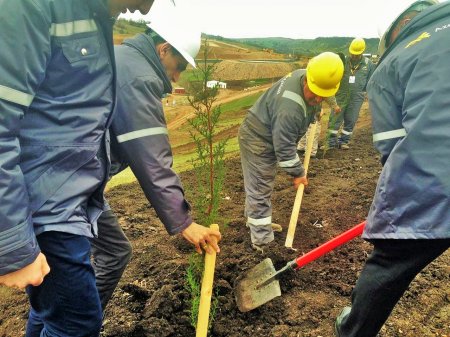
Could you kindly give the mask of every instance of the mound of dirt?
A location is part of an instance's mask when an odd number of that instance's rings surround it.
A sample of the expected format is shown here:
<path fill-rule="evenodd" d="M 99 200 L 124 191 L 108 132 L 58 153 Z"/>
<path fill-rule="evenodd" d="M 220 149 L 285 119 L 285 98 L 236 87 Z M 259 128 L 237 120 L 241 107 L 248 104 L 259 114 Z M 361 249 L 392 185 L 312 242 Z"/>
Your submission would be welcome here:
<path fill-rule="evenodd" d="M 282 54 L 277 54 L 271 50 L 258 48 L 246 45 L 233 43 L 228 43 L 223 41 L 213 40 L 208 40 L 209 58 L 215 59 L 238 60 L 256 60 L 254 59 L 271 60 L 284 59 L 286 56 Z M 202 55 L 203 45 L 198 55 Z"/>
<path fill-rule="evenodd" d="M 219 78 L 223 81 L 234 80 L 232 81 L 241 80 L 263 79 L 276 78 L 281 78 L 296 68 L 292 63 L 280 62 L 250 62 L 240 61 L 226 60 L 217 64 L 214 75 L 215 78 Z"/>

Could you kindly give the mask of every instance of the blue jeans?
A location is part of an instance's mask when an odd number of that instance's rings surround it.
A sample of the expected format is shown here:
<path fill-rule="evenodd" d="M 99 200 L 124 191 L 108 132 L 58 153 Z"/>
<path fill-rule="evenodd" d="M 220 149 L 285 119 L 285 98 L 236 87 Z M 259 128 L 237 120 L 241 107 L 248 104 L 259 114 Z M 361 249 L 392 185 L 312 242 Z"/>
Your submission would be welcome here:
<path fill-rule="evenodd" d="M 40 248 L 46 257 L 51 270 L 39 287 L 28 286 L 27 291 L 31 307 L 27 328 L 26 337 L 95 337 L 99 335 L 102 322 L 102 313 L 99 296 L 96 286 L 94 273 L 90 260 L 90 243 L 87 237 L 60 232 L 45 232 L 37 237 Z"/>

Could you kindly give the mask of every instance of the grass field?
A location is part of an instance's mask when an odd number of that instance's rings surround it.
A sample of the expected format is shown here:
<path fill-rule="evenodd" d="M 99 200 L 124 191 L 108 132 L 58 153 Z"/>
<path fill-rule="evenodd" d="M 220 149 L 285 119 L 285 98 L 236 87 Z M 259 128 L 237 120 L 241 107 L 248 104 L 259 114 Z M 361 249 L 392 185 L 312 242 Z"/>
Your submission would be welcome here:
<path fill-rule="evenodd" d="M 253 105 L 262 93 L 257 93 L 221 105 L 222 112 L 221 121 L 218 126 L 217 132 L 224 131 L 240 125 L 245 114 L 245 110 Z M 174 158 L 173 169 L 178 173 L 192 169 L 191 161 L 196 155 L 193 145 L 187 152 L 177 153 L 176 147 L 192 142 L 188 131 L 192 129 L 188 122 L 175 130 L 171 130 L 169 135 L 174 152 Z M 136 179 L 130 169 L 128 168 L 113 177 L 107 185 L 107 189 L 120 185 L 134 182 Z M 230 137 L 226 147 L 226 157 L 232 157 L 236 156 L 239 150 L 237 139 L 237 134 Z"/>

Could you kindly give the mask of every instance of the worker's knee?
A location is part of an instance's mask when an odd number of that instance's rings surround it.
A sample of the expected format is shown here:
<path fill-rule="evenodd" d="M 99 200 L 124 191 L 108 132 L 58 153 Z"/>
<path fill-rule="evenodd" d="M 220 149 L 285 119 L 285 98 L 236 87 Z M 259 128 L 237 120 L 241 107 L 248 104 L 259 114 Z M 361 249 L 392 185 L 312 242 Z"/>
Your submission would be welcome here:
<path fill-rule="evenodd" d="M 122 243 L 119 248 L 117 254 L 119 259 L 122 263 L 126 265 L 130 260 L 132 256 L 133 252 L 132 246 L 130 242 L 129 241 L 125 241 L 127 242 Z"/>

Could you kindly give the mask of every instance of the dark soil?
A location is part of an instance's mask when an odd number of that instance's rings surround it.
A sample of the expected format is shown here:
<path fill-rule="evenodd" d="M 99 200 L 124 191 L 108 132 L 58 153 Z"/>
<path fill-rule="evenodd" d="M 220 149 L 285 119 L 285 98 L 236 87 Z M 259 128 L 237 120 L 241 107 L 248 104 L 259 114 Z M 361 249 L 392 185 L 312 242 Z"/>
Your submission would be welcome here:
<path fill-rule="evenodd" d="M 283 295 L 254 310 L 242 314 L 238 309 L 234 298 L 233 285 L 237 277 L 263 260 L 263 256 L 250 248 L 250 237 L 243 214 L 244 190 L 239 158 L 227 161 L 227 176 L 222 198 L 221 214 L 225 220 L 220 224 L 223 238 L 220 244 L 222 252 L 217 256 L 215 278 L 218 306 L 210 336 L 295 337 L 333 337 L 333 323 L 342 307 L 349 304 L 350 294 L 365 260 L 372 246 L 358 237 L 298 271 L 283 273 L 280 280 Z M 130 337 L 151 336 L 184 337 L 195 336 L 195 331 L 189 322 L 190 294 L 185 288 L 188 259 L 194 250 L 179 236 L 169 237 L 136 183 L 110 190 L 108 198 L 134 248 L 134 256 L 107 310 L 103 337 Z M 371 141 L 370 116 L 365 108 L 356 129 L 350 150 L 331 150 L 324 154 L 320 151 L 317 159 L 312 159 L 309 169 L 309 184 L 304 195 L 294 241 L 295 251 L 283 247 L 295 196 L 290 177 L 281 172 L 277 177 L 273 199 L 273 221 L 283 226 L 283 233 L 275 233 L 275 243 L 268 255 L 278 270 L 289 261 L 361 222 L 367 214 L 381 168 Z M 450 252 L 448 252 L 428 266 L 414 281 L 397 306 L 380 333 L 380 337 L 450 337 Z M 23 335 L 27 312 L 27 302 L 23 293 L 0 288 L 0 337 Z M 195 200 L 195 180 L 190 172 L 180 175 L 190 200 Z"/>

